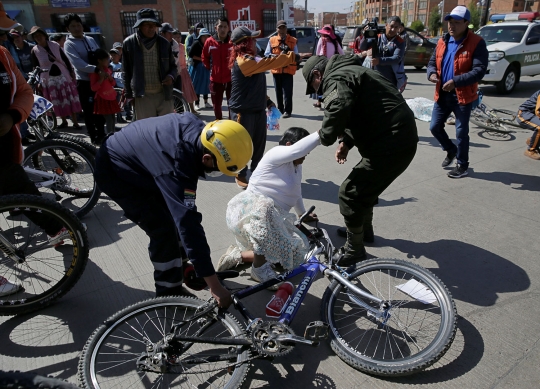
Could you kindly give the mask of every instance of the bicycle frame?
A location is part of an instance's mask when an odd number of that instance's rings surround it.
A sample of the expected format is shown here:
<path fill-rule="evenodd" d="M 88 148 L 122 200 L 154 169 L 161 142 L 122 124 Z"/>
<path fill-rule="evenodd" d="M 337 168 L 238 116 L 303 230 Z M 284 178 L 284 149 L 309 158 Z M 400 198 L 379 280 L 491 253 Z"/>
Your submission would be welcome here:
<path fill-rule="evenodd" d="M 362 290 L 348 280 L 348 275 L 344 270 L 341 274 L 337 271 L 332 269 L 318 260 L 315 255 L 312 255 L 307 262 L 286 273 L 266 282 L 245 288 L 233 294 L 234 307 L 250 322 L 256 320 L 240 301 L 240 300 L 276 284 L 290 279 L 304 273 L 308 273 L 300 282 L 289 302 L 278 321 L 287 325 L 291 323 L 299 310 L 303 301 L 316 277 L 321 273 L 335 279 L 346 286 L 353 293 L 363 297 L 379 304 L 383 304 L 384 301 Z M 372 307 L 357 298 L 352 298 L 356 304 L 360 305 L 377 318 L 383 317 L 382 312 L 378 309 Z"/>
<path fill-rule="evenodd" d="M 30 168 L 25 166 L 24 169 L 27 175 L 36 177 L 44 181 L 36 182 L 35 180 L 34 183 L 37 188 L 46 187 L 52 187 L 55 183 L 59 183 L 63 184 L 63 178 L 59 175 L 55 173 L 51 173 L 44 171 Z"/>

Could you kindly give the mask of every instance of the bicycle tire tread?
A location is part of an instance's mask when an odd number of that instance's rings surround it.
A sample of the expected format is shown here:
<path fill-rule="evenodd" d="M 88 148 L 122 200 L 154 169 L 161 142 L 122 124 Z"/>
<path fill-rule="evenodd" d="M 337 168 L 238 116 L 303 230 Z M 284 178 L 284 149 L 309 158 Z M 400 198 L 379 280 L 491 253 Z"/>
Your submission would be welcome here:
<path fill-rule="evenodd" d="M 361 262 L 357 265 L 357 269 L 364 266 L 369 266 L 375 264 L 380 264 L 383 262 L 415 268 L 416 270 L 429 275 L 442 287 L 451 302 L 452 310 L 452 315 L 451 332 L 445 339 L 444 343 L 440 344 L 431 354 L 429 358 L 425 358 L 424 363 L 417 363 L 413 366 L 408 368 L 389 367 L 381 365 L 366 363 L 362 363 L 357 359 L 353 358 L 339 342 L 334 333 L 330 330 L 330 344 L 333 351 L 337 354 L 339 358 L 352 367 L 360 371 L 371 375 L 380 376 L 388 376 L 397 377 L 410 375 L 426 369 L 441 359 L 451 346 L 456 335 L 457 329 L 457 309 L 450 292 L 444 283 L 434 274 L 430 271 L 416 264 L 398 259 L 378 258 Z M 330 322 L 327 317 L 327 307 L 329 303 L 331 294 L 338 285 L 340 285 L 337 281 L 333 281 L 326 290 L 322 298 L 321 313 L 321 317 L 328 322 Z M 354 271 L 348 273 L 353 275 Z"/>
<path fill-rule="evenodd" d="M 0 208 L 9 203 L 14 203 L 6 205 L 11 206 L 20 205 L 41 203 L 40 206 L 44 209 L 49 208 L 48 211 L 65 220 L 64 224 L 70 226 L 75 235 L 79 236 L 80 242 L 78 249 L 78 263 L 75 269 L 63 283 L 60 291 L 46 294 L 42 297 L 28 304 L 0 305 L 0 316 L 7 316 L 21 314 L 31 312 L 42 308 L 49 305 L 69 292 L 75 285 L 83 274 L 89 258 L 89 246 L 87 234 L 83 225 L 74 213 L 70 210 L 51 200 L 37 196 L 20 194 L 15 195 L 0 196 Z M 59 289 L 55 285 L 51 290 Z"/>
<path fill-rule="evenodd" d="M 78 364 L 78 371 L 77 373 L 79 386 L 83 389 L 93 389 L 93 386 L 87 385 L 86 370 L 87 361 L 86 361 L 89 351 L 97 336 L 109 328 L 109 327 L 117 322 L 119 318 L 129 313 L 135 309 L 137 309 L 146 305 L 150 305 L 169 302 L 173 300 L 186 300 L 203 304 L 206 302 L 196 297 L 186 296 L 168 296 L 166 297 L 151 298 L 133 304 L 118 311 L 109 317 L 96 329 L 92 333 L 87 340 L 81 352 Z M 249 361 L 242 365 L 247 367 L 245 371 L 231 389 L 240 389 L 245 382 L 251 363 Z M 225 315 L 230 320 L 240 329 L 241 335 L 246 336 L 245 330 L 236 317 L 227 312 Z M 248 349 L 246 357 L 249 359 L 250 355 L 250 351 Z"/>
<path fill-rule="evenodd" d="M 70 148 L 84 157 L 93 168 L 95 168 L 95 159 L 93 155 L 82 146 L 75 142 L 59 137 L 56 137 L 44 140 L 31 145 L 24 150 L 24 157 L 23 164 L 25 164 L 32 158 L 32 164 L 34 168 L 46 171 L 46 169 L 38 163 L 34 154 L 48 147 L 60 147 Z M 93 209 L 99 200 L 101 193 L 95 182 L 95 177 L 94 179 L 94 191 L 89 195 L 80 196 L 80 198 L 88 198 L 89 200 L 75 212 L 75 215 L 80 218 L 84 216 Z M 67 190 L 57 189 L 61 192 L 73 195 L 75 196 L 72 191 Z"/>

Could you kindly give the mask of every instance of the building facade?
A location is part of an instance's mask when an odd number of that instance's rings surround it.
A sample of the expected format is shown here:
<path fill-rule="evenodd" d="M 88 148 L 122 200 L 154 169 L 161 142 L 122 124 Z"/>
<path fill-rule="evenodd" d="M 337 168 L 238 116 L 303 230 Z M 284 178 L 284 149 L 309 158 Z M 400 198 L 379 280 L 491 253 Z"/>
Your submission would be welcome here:
<path fill-rule="evenodd" d="M 264 36 L 276 30 L 276 0 L 228 0 L 225 5 L 219 4 L 214 0 L 3 0 L 5 9 L 29 30 L 33 25 L 38 25 L 50 32 L 64 32 L 63 19 L 67 13 L 76 13 L 81 16 L 86 32 L 99 32 L 104 36 L 107 47 L 115 41 L 121 41 L 133 32 L 132 27 L 136 20 L 136 12 L 142 8 L 152 8 L 157 10 L 161 21 L 170 23 L 181 31 L 188 31 L 189 26 L 201 22 L 212 31 L 217 18 L 222 15 L 228 17 L 232 25 L 245 25 L 251 28 L 262 30 Z"/>

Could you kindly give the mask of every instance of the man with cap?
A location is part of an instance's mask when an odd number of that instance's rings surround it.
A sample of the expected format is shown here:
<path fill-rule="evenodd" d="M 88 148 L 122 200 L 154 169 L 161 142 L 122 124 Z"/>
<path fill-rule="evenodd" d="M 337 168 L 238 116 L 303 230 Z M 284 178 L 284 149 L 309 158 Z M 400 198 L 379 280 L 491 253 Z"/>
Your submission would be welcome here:
<path fill-rule="evenodd" d="M 374 242 L 373 223 L 373 206 L 378 203 L 378 196 L 408 167 L 416 152 L 418 137 L 414 115 L 402 96 L 392 83 L 378 72 L 361 66 L 363 59 L 356 55 L 333 56 L 330 60 L 324 56 L 312 56 L 305 64 L 302 71 L 307 84 L 306 94 L 317 93 L 323 96 L 324 116 L 320 131 L 321 145 L 328 146 L 334 144 L 340 138 L 336 153 L 336 161 L 341 164 L 345 163 L 349 150 L 356 146 L 362 158 L 342 184 L 339 190 L 339 201 L 340 211 L 345 219 L 347 242 L 341 249 L 344 256 L 339 264 L 350 265 L 367 258 L 363 242 Z"/>
<path fill-rule="evenodd" d="M 157 28 L 161 26 L 153 9 L 144 8 L 137 12 L 137 20 L 133 27 L 137 31 L 125 39 L 123 45 L 123 54 L 124 84 L 126 98 L 133 99 L 136 120 L 165 115 L 174 111 L 173 98 L 173 85 L 178 73 L 170 42 L 163 37 L 157 34 Z"/>
<path fill-rule="evenodd" d="M 234 29 L 230 38 L 233 45 L 230 58 L 229 67 L 232 73 L 232 82 L 231 97 L 229 101 L 229 106 L 231 113 L 231 119 L 237 121 L 245 127 L 252 138 L 254 151 L 250 166 L 253 173 L 264 154 L 266 139 L 266 109 L 275 105 L 266 94 L 266 79 L 265 72 L 275 68 L 282 68 L 300 62 L 300 56 L 291 51 L 285 54 L 283 52 L 276 56 L 263 58 L 255 58 L 256 52 L 256 42 L 254 38 L 260 36 L 260 31 L 250 31 L 245 25 Z M 238 186 L 245 190 L 248 185 L 246 166 L 237 176 L 235 180 Z"/>
<path fill-rule="evenodd" d="M 488 63 L 488 53 L 485 41 L 467 27 L 471 18 L 469 10 L 464 6 L 457 6 L 444 18 L 448 23 L 448 32 L 438 42 L 428 64 L 427 77 L 430 82 L 436 83 L 434 105 L 430 127 L 430 131 L 439 142 L 447 155 L 441 164 L 443 168 L 449 167 L 457 157 L 457 164 L 447 175 L 451 178 L 460 178 L 468 175 L 469 157 L 469 121 L 473 103 L 477 100 L 478 83 L 485 75 Z M 444 128 L 447 119 L 452 112 L 455 116 L 457 147 L 450 139 Z"/>
<path fill-rule="evenodd" d="M 166 39 L 171 45 L 172 52 L 175 60 L 175 64 L 179 70 L 179 53 L 180 49 L 178 43 L 173 38 L 173 34 L 175 30 L 170 23 L 162 23 L 160 31 L 160 35 Z M 174 83 L 174 87 L 181 90 L 181 84 L 180 75 L 178 74 L 176 78 Z"/>
<path fill-rule="evenodd" d="M 198 179 L 222 174 L 233 176 L 248 163 L 252 154 L 252 143 L 248 133 L 240 124 L 229 120 L 211 122 L 206 125 L 192 113 L 178 114 L 174 113 L 157 118 L 139 120 L 130 124 L 107 138 L 96 156 L 95 179 L 100 188 L 124 210 L 126 216 L 146 232 L 150 239 L 148 250 L 154 269 L 156 296 L 178 295 L 183 293 L 181 286 L 183 277 L 182 259 L 190 259 L 198 276 L 203 277 L 220 306 L 227 307 L 231 302 L 230 294 L 218 281 L 210 256 L 210 249 L 201 223 L 202 217 L 196 205 Z"/>
<path fill-rule="evenodd" d="M 272 73 L 274 80 L 275 90 L 278 110 L 283 114 L 282 118 L 289 118 L 292 113 L 293 103 L 292 105 L 293 87 L 293 77 L 296 72 L 297 64 L 292 64 L 285 67 L 272 69 Z M 297 39 L 288 34 L 287 29 L 287 23 L 283 20 L 278 20 L 276 28 L 278 33 L 270 38 L 265 51 L 265 56 L 278 55 L 282 53 L 286 54 L 292 51 L 298 55 Z"/>

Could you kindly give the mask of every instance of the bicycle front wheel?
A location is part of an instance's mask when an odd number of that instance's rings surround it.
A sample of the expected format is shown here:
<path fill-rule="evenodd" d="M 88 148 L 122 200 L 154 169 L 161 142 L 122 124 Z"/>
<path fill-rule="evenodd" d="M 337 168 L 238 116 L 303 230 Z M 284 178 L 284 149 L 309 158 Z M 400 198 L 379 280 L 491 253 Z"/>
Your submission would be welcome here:
<path fill-rule="evenodd" d="M 239 346 L 219 345 L 219 338 L 228 338 L 243 339 L 246 334 L 234 317 L 228 313 L 218 314 L 213 311 L 207 315 L 192 321 L 190 319 L 205 302 L 196 298 L 184 297 L 163 297 L 140 302 L 117 313 L 105 321 L 91 336 L 84 347 L 79 364 L 79 379 L 82 387 L 96 389 L 121 388 L 224 388 L 231 389 L 240 387 L 246 376 L 249 366 L 249 351 Z M 179 333 L 184 336 L 215 338 L 215 344 L 170 341 L 168 347 L 163 347 L 163 341 L 171 332 L 172 326 L 186 320 Z M 150 363 L 149 353 L 159 349 L 162 367 L 167 369 L 167 373 L 163 374 L 139 365 L 142 360 Z"/>
<path fill-rule="evenodd" d="M 506 126 L 510 126 L 518 128 L 522 128 L 521 127 L 516 121 L 517 116 L 517 112 L 516 112 L 509 110 L 496 108 L 492 110 L 496 114 L 500 121 L 506 125 Z"/>
<path fill-rule="evenodd" d="M 83 226 L 73 213 L 53 201 L 38 196 L 24 195 L 0 196 L 0 276 L 19 288 L 4 284 L 0 288 L 0 315 L 12 315 L 29 312 L 46 306 L 68 292 L 75 284 L 81 276 L 87 263 L 89 250 L 87 236 Z M 61 241 L 51 241 L 48 237 L 60 232 L 61 228 L 65 228 Z"/>
<path fill-rule="evenodd" d="M 191 112 L 189 105 L 183 96 L 183 95 L 180 91 L 175 89 L 174 91 L 173 89 L 173 97 L 174 109 L 175 113 L 182 114 L 182 113 Z"/>
<path fill-rule="evenodd" d="M 354 368 L 369 374 L 384 376 L 397 376 L 413 374 L 430 366 L 442 357 L 452 344 L 456 331 L 456 308 L 449 291 L 437 277 L 427 270 L 417 265 L 397 259 L 374 259 L 360 263 L 350 276 L 349 280 L 359 288 L 383 300 L 386 306 L 382 306 L 356 294 L 335 280 L 325 291 L 321 313 L 324 321 L 330 324 L 331 347 L 341 359 Z M 366 309 L 365 304 L 376 309 L 382 314 L 378 317 Z"/>
<path fill-rule="evenodd" d="M 479 109 L 475 109 L 471 112 L 470 121 L 479 127 L 484 129 L 490 132 L 502 133 L 506 134 L 510 132 L 510 131 L 502 121 L 498 117 L 494 117 L 486 114 Z"/>
<path fill-rule="evenodd" d="M 48 139 L 26 147 L 22 166 L 56 174 L 55 182 L 39 188 L 43 196 L 58 201 L 64 206 L 71 210 L 79 217 L 86 215 L 95 205 L 99 199 L 100 193 L 94 177 L 95 165 L 93 156 L 81 146 L 72 142 L 62 139 Z M 28 173 L 30 179 L 38 185 L 47 180 L 38 174 Z"/>

